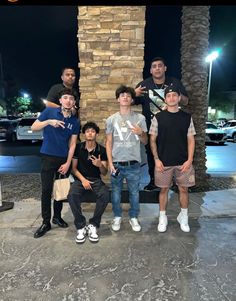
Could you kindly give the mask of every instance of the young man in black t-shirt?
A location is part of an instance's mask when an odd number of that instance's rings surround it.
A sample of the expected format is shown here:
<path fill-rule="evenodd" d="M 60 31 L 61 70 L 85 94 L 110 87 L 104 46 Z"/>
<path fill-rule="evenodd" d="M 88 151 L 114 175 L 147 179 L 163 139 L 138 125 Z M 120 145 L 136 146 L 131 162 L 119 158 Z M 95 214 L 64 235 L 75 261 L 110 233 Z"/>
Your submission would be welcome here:
<path fill-rule="evenodd" d="M 62 78 L 62 83 L 56 84 L 51 87 L 48 93 L 46 100 L 46 107 L 59 107 L 60 105 L 59 101 L 59 97 L 58 97 L 62 90 L 66 88 L 70 89 L 72 90 L 75 97 L 76 102 L 74 107 L 74 111 L 77 116 L 78 119 L 79 115 L 79 99 L 80 101 L 79 93 L 75 87 L 74 88 L 75 80 L 76 78 L 74 69 L 70 67 L 66 67 L 62 69 L 61 80 Z"/>
<path fill-rule="evenodd" d="M 142 104 L 142 113 L 146 118 L 147 125 L 148 131 L 151 124 L 151 120 L 155 114 L 161 111 L 165 107 L 164 98 L 164 91 L 166 87 L 172 84 L 179 89 L 180 93 L 180 105 L 188 105 L 188 96 L 186 91 L 184 87 L 181 82 L 177 79 L 173 77 L 166 76 L 165 74 L 167 67 L 164 59 L 160 57 L 155 57 L 151 62 L 150 72 L 152 76 L 144 80 L 137 84 L 135 91 L 136 93 L 136 97 L 133 104 L 137 105 Z M 157 188 L 154 184 L 154 168 L 155 164 L 153 158 L 150 147 L 150 143 L 146 144 L 146 149 L 149 171 L 150 179 L 150 183 L 144 187 L 144 190 L 153 190 Z"/>
<path fill-rule="evenodd" d="M 162 189 L 161 190 L 159 195 L 160 215 L 159 217 L 158 232 L 165 232 L 167 228 L 168 220 L 167 222 L 166 210 L 168 199 L 169 186 L 171 188 L 173 177 L 179 189 L 179 199 L 181 210 L 177 218 L 180 225 L 181 230 L 188 233 L 190 230 L 188 223 L 188 187 L 195 186 L 195 179 L 194 170 L 192 165 L 195 143 L 194 135 L 196 134 L 191 115 L 179 109 L 180 93 L 179 88 L 172 86 L 166 88 L 164 96 L 167 109 L 157 114 L 152 120 L 149 133 L 150 137 L 151 148 L 155 163 L 155 184 Z"/>
<path fill-rule="evenodd" d="M 77 145 L 72 162 L 72 169 L 73 173 L 76 178 L 75 182 L 73 183 L 68 196 L 68 200 L 75 219 L 74 223 L 77 230 L 76 243 L 84 243 L 87 234 L 91 242 L 98 242 L 99 239 L 97 229 L 100 225 L 102 215 L 104 212 L 109 201 L 109 190 L 102 180 L 101 175 L 106 175 L 108 168 L 106 149 L 95 141 L 99 132 L 99 127 L 93 122 L 88 122 L 82 127 L 82 132 L 85 136 L 85 141 Z M 96 205 L 93 217 L 89 219 L 89 224 L 86 228 L 86 219 L 81 210 L 81 204 L 82 200 L 88 191 L 94 193 L 96 198 Z"/>

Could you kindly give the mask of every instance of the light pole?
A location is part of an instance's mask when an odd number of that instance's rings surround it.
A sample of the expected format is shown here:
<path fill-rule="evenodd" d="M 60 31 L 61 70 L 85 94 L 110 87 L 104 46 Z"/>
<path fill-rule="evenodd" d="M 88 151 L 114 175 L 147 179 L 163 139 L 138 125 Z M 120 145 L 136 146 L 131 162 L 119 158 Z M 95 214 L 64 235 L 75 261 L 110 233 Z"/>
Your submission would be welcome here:
<path fill-rule="evenodd" d="M 3 66 L 2 54 L 0 52 L 0 100 L 1 98 L 5 99 L 5 94 L 4 81 Z"/>
<path fill-rule="evenodd" d="M 208 84 L 207 101 L 207 108 L 209 105 L 210 96 L 211 80 L 212 68 L 213 62 L 219 55 L 219 51 L 215 51 L 211 52 L 206 58 L 205 61 L 208 62 L 209 62 L 209 69 Z"/>

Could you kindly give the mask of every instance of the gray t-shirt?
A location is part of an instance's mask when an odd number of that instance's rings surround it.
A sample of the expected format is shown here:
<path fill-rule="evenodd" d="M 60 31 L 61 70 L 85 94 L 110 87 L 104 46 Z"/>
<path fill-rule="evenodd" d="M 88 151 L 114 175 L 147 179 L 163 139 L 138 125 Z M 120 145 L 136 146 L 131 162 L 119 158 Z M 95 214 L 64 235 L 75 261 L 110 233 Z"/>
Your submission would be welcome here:
<path fill-rule="evenodd" d="M 140 148 L 140 140 L 138 136 L 132 133 L 131 129 L 132 125 L 136 125 L 140 127 L 144 132 L 147 132 L 147 127 L 144 115 L 138 113 L 132 112 L 128 115 L 121 115 L 119 111 L 109 117 L 106 121 L 106 134 L 112 134 L 113 138 L 112 153 L 113 162 L 120 161 L 127 161 L 136 160 L 141 163 Z"/>

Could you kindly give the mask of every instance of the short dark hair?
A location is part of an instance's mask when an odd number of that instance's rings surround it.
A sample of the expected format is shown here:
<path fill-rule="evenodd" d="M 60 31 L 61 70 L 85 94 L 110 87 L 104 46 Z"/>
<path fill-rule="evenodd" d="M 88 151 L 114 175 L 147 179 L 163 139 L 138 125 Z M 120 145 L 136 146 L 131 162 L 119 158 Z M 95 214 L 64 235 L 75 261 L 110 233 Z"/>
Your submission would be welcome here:
<path fill-rule="evenodd" d="M 59 92 L 59 98 L 60 98 L 64 95 L 69 95 L 73 96 L 76 101 L 76 95 L 73 89 L 66 88 L 62 90 Z"/>
<path fill-rule="evenodd" d="M 166 63 L 164 58 L 160 57 L 155 57 L 151 60 L 151 64 L 150 62 L 151 66 L 153 62 L 158 61 L 162 61 L 165 66 L 166 66 Z"/>
<path fill-rule="evenodd" d="M 75 69 L 71 67 L 63 67 L 62 70 L 61 74 L 63 74 L 65 70 L 70 69 L 74 71 L 75 73 Z"/>
<path fill-rule="evenodd" d="M 135 92 L 134 88 L 122 85 L 118 87 L 115 92 L 116 98 L 117 99 L 118 99 L 121 93 L 129 93 L 131 95 L 132 99 L 134 99 L 136 95 Z"/>
<path fill-rule="evenodd" d="M 96 123 L 91 121 L 88 121 L 82 128 L 82 133 L 84 134 L 86 130 L 90 129 L 94 129 L 98 135 L 98 132 L 99 134 L 100 129 Z"/>

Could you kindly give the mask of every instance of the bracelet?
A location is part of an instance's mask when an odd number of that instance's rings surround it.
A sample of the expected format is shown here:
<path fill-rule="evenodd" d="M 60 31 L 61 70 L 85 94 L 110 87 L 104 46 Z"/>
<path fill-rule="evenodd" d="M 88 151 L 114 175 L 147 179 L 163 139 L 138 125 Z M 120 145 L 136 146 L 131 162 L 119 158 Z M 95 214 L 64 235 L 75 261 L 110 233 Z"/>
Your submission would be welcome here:
<path fill-rule="evenodd" d="M 157 156 L 154 157 L 155 160 L 159 160 L 159 157 Z"/>

